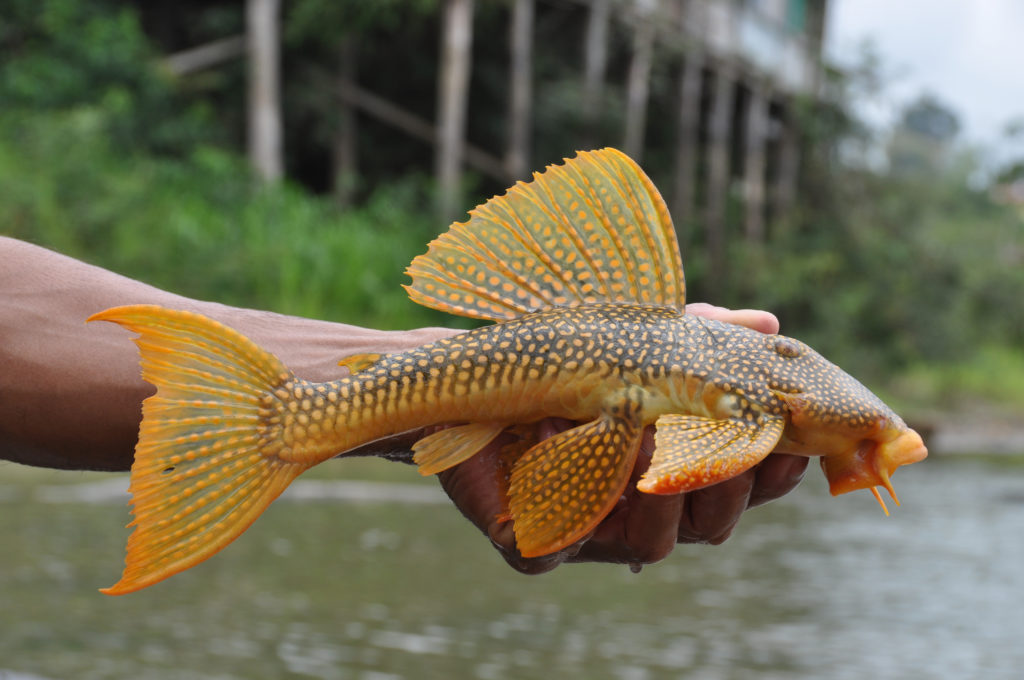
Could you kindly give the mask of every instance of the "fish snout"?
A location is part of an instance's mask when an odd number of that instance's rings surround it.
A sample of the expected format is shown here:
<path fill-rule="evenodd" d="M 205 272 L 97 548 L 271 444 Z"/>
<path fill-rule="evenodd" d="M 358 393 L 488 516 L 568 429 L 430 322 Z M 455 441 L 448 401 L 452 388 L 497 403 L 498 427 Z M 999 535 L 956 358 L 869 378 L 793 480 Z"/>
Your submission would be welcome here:
<path fill-rule="evenodd" d="M 896 438 L 879 445 L 875 456 L 887 466 L 888 474 L 892 473 L 898 467 L 918 462 L 925 459 L 928 454 L 927 449 L 920 435 L 912 429 L 906 428 Z"/>
<path fill-rule="evenodd" d="M 894 437 L 890 434 L 886 437 L 864 439 L 852 450 L 842 454 L 825 456 L 820 460 L 823 470 L 829 482 L 831 495 L 837 495 L 860 489 L 871 489 L 881 504 L 881 498 L 874 489 L 878 486 L 885 487 L 895 502 L 899 504 L 890 480 L 892 474 L 898 467 L 918 462 L 927 457 L 927 450 L 921 437 L 916 431 L 906 428 L 900 430 Z"/>

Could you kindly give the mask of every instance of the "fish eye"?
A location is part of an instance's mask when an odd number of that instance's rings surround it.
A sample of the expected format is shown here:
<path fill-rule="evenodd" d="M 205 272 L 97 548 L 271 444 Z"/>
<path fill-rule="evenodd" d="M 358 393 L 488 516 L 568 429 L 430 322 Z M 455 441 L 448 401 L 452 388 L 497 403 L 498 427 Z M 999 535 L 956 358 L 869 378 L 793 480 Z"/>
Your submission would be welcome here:
<path fill-rule="evenodd" d="M 788 338 L 782 337 L 775 338 L 774 349 L 776 353 L 784 357 L 794 358 L 800 356 L 802 352 L 798 344 L 794 341 Z"/>

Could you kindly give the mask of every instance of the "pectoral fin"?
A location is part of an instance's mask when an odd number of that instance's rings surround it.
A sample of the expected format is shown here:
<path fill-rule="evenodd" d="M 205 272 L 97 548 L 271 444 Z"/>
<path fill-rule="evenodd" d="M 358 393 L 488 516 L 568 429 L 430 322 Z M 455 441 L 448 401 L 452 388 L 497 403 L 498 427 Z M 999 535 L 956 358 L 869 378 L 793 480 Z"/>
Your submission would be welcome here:
<path fill-rule="evenodd" d="M 671 494 L 695 490 L 732 478 L 758 463 L 772 451 L 782 433 L 785 421 L 780 418 L 765 415 L 754 421 L 738 419 L 718 419 L 687 415 L 664 415 L 657 420 L 655 439 L 656 447 L 651 466 L 636 485 L 640 491 L 657 494 Z"/>
<path fill-rule="evenodd" d="M 596 527 L 618 501 L 630 477 L 639 448 L 642 431 L 641 425 L 628 419 L 604 415 L 599 419 L 548 438 L 527 451 L 513 466 L 510 484 L 510 512 L 513 519 L 517 548 L 524 557 L 535 557 L 553 553 L 576 542 Z"/>
<path fill-rule="evenodd" d="M 435 474 L 461 463 L 474 455 L 491 442 L 506 426 L 501 423 L 472 423 L 440 430 L 417 441 L 412 447 L 414 454 L 414 461 L 419 467 L 419 472 L 425 476 Z"/>

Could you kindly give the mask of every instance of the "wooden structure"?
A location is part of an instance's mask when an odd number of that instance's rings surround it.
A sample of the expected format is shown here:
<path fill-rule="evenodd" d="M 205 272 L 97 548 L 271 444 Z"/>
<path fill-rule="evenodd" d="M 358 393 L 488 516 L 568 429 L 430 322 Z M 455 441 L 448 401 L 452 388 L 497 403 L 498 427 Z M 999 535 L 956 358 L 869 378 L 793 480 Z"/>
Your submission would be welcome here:
<path fill-rule="evenodd" d="M 325 67 L 322 83 L 338 96 L 337 130 L 333 151 L 336 194 L 344 201 L 357 171 L 356 111 L 433 146 L 441 216 L 449 218 L 462 211 L 461 173 L 468 166 L 505 184 L 526 177 L 531 169 L 536 85 L 533 76 L 535 52 L 534 36 L 537 16 L 569 9 L 579 17 L 579 130 L 564 151 L 612 144 L 641 160 L 648 149 L 645 133 L 654 122 L 670 131 L 671 183 L 659 177 L 683 240 L 701 239 L 710 259 L 709 286 L 713 292 L 715 275 L 724 269 L 724 251 L 729 237 L 758 242 L 769 236 L 772 221 L 786 213 L 794 197 L 799 156 L 793 104 L 797 97 L 814 95 L 818 86 L 822 37 L 827 0 L 502 0 L 508 28 L 506 134 L 502 148 L 481 148 L 468 143 L 466 135 L 474 41 L 475 0 L 438 0 L 439 22 L 435 119 L 429 121 L 357 83 L 355 36 L 342 40 L 336 64 Z M 165 64 L 179 74 L 208 67 L 245 51 L 250 63 L 250 157 L 259 174 L 270 181 L 279 177 L 283 169 L 278 77 L 280 0 L 247 0 L 247 39 L 229 38 L 168 57 Z M 676 108 L 651 110 L 650 85 L 654 67 L 674 75 Z M 622 129 L 618 139 L 599 134 L 601 118 L 611 93 L 621 93 Z M 609 61 L 616 38 L 628 45 L 627 66 L 613 83 L 609 79 Z"/>
<path fill-rule="evenodd" d="M 280 9 L 280 0 L 248 0 L 246 11 L 246 42 L 249 70 L 248 145 L 249 157 L 258 175 L 266 181 L 275 181 L 283 177 L 283 132 L 280 93 L 279 19 Z"/>
<path fill-rule="evenodd" d="M 586 13 L 581 69 L 581 133 L 576 145 L 582 148 L 614 143 L 639 160 L 645 152 L 644 132 L 649 120 L 648 96 L 653 60 L 668 55 L 677 61 L 679 110 L 669 119 L 676 128 L 674 180 L 670 200 L 681 231 L 700 223 L 714 272 L 722 269 L 727 227 L 727 204 L 732 196 L 743 206 L 740 233 L 751 242 L 765 239 L 769 218 L 785 214 L 795 194 L 799 131 L 794 129 L 793 98 L 816 93 L 827 0 L 576 0 Z M 464 163 L 506 182 L 524 178 L 530 167 L 532 20 L 546 0 L 507 0 L 510 27 L 508 135 L 505 149 L 472 149 L 473 159 L 463 138 L 470 66 L 473 0 L 443 0 L 437 118 L 432 136 L 414 132 L 413 126 L 398 125 L 408 133 L 436 140 L 436 164 L 443 216 L 452 217 L 458 210 L 458 173 Z M 630 62 L 624 86 L 624 124 L 620 140 L 598 139 L 594 131 L 606 78 L 610 35 L 614 24 L 632 33 Z M 379 108 L 371 97 L 345 96 L 346 102 L 372 115 Z M 381 118 L 397 123 L 396 116 Z"/>

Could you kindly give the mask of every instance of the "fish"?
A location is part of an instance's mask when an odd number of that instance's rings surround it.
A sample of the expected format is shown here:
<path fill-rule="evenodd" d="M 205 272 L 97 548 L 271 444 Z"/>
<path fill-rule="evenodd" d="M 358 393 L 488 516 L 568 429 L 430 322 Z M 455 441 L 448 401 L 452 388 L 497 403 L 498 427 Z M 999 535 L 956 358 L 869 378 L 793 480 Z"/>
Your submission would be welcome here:
<path fill-rule="evenodd" d="M 100 592 L 117 595 L 148 587 L 211 557 L 243 533 L 298 476 L 315 465 L 398 433 L 430 431 L 411 447 L 419 472 L 431 476 L 468 460 L 503 434 L 555 416 L 580 424 L 541 441 L 525 436 L 508 463 L 507 506 L 517 548 L 525 558 L 551 554 L 584 538 L 609 514 L 629 483 L 646 426 L 655 426 L 653 458 L 636 487 L 649 494 L 679 494 L 722 482 L 750 469 L 773 451 L 819 457 L 833 495 L 869 488 L 887 513 L 878 486 L 899 503 L 890 480 L 894 470 L 928 456 L 922 438 L 866 387 L 801 341 L 688 314 L 681 256 L 670 214 L 656 187 L 635 161 L 614 148 L 579 152 L 471 210 L 467 221 L 454 224 L 407 267 L 411 300 L 434 309 L 492 323 L 402 352 L 347 356 L 338 363 L 349 370 L 331 382 L 308 382 L 236 330 L 196 313 L 150 305 L 117 306 L 89 318 L 116 323 L 137 334 L 142 377 L 157 388 L 145 401 L 129 486 L 133 518 L 121 580 Z"/>

